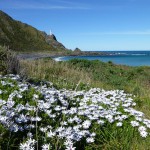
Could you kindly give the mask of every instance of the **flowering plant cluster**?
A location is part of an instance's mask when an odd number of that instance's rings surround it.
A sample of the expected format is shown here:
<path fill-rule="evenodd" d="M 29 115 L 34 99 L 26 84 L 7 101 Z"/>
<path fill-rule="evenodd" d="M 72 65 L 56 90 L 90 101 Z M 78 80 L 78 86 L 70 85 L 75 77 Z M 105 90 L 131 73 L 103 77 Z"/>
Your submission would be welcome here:
<path fill-rule="evenodd" d="M 62 89 L 63 90 L 58 90 L 53 87 L 52 83 L 48 82 L 38 85 L 32 84 L 28 82 L 23 81 L 18 75 L 12 75 L 0 76 L 0 123 L 10 134 L 10 136 L 18 138 L 16 143 L 14 142 L 12 143 L 18 144 L 18 149 L 23 150 L 32 150 L 36 149 L 49 150 L 60 149 L 73 150 L 82 148 L 86 145 L 94 144 L 97 140 L 98 136 L 102 136 L 107 128 L 107 126 L 113 126 L 115 130 L 122 128 L 127 125 L 136 130 L 142 138 L 146 138 L 149 133 L 150 124 L 150 120 L 146 119 L 145 118 L 143 113 L 134 109 L 134 107 L 136 104 L 133 99 L 131 94 L 127 94 L 120 90 L 105 91 L 105 90 L 97 88 L 93 88 L 88 91 L 78 91 Z M 10 142 L 12 138 L 9 136 L 7 147 L 11 147 Z"/>

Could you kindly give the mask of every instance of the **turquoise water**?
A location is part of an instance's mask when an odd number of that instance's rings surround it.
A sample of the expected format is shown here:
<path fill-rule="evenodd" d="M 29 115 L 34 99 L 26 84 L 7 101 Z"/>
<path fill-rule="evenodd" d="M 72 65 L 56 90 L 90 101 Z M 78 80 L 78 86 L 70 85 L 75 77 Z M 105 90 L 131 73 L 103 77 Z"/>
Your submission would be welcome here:
<path fill-rule="evenodd" d="M 110 52 L 111 51 L 107 52 L 110 55 L 102 56 L 67 56 L 63 57 L 55 58 L 55 60 L 60 61 L 65 61 L 76 58 L 81 59 L 95 60 L 99 60 L 105 62 L 111 61 L 116 64 L 126 65 L 131 66 L 150 66 L 150 51 L 112 51 Z"/>

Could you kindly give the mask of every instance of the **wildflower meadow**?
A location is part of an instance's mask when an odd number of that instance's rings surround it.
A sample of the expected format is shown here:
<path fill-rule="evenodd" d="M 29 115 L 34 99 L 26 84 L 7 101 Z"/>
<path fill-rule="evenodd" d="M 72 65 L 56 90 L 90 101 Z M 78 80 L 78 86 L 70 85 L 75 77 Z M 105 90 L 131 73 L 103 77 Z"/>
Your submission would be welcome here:
<path fill-rule="evenodd" d="M 31 150 L 83 150 L 107 149 L 104 145 L 104 143 L 109 143 L 107 146 L 112 142 L 111 146 L 114 144 L 114 147 L 109 147 L 108 149 L 129 149 L 133 139 L 138 140 L 142 140 L 149 137 L 150 127 L 150 120 L 146 119 L 144 113 L 135 109 L 136 104 L 134 100 L 134 95 L 127 94 L 122 90 L 112 90 L 108 91 L 98 88 L 92 88 L 87 91 L 66 90 L 66 89 L 57 90 L 51 82 L 41 82 L 37 84 L 26 82 L 25 80 L 21 79 L 19 75 L 10 74 L 5 76 L 0 76 L 0 141 L 1 149 L 8 150 L 8 149 Z M 119 140 L 124 141 L 119 144 Z"/>

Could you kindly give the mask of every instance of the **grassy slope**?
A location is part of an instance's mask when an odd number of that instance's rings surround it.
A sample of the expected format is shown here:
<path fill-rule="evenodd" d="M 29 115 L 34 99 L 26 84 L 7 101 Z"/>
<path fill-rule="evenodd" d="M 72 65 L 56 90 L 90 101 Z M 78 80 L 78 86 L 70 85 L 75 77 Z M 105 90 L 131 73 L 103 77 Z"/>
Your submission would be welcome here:
<path fill-rule="evenodd" d="M 4 45 L 8 46 L 12 49 L 18 51 L 23 51 L 27 52 L 36 51 L 36 52 L 40 50 L 40 52 L 45 51 L 58 51 L 59 49 L 62 50 L 59 46 L 60 45 L 54 47 L 52 44 L 48 44 L 46 41 L 46 33 L 40 31 L 31 26 L 15 20 L 6 14 L 4 12 L 0 11 L 0 45 Z"/>

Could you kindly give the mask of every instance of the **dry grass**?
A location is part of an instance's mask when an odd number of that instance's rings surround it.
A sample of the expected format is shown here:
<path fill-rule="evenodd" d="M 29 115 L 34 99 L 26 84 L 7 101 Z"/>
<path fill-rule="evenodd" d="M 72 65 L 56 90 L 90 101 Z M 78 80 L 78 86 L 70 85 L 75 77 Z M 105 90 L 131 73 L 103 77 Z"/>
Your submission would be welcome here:
<path fill-rule="evenodd" d="M 41 80 L 47 80 L 52 82 L 55 83 L 58 88 L 70 88 L 75 89 L 78 84 L 83 84 L 89 86 L 87 85 L 91 84 L 91 80 L 89 74 L 88 74 L 84 71 L 80 69 L 76 69 L 70 68 L 68 64 L 66 63 L 57 62 L 53 60 L 47 59 L 49 60 L 40 59 L 38 60 L 21 60 L 20 63 L 22 69 L 20 70 L 20 74 L 23 76 L 30 77 Z"/>

